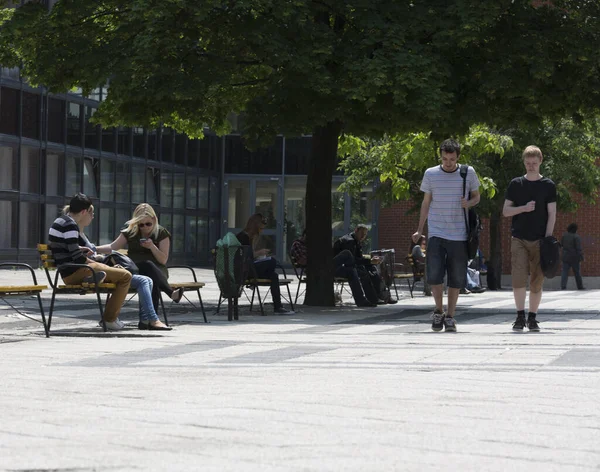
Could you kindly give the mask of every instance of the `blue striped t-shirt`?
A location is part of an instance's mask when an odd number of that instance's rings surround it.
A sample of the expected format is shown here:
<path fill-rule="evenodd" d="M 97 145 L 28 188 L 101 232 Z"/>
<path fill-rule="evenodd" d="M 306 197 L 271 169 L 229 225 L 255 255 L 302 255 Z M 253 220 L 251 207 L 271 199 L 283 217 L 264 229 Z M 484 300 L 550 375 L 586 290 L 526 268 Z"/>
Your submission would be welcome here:
<path fill-rule="evenodd" d="M 467 241 L 467 235 L 466 226 L 461 205 L 461 200 L 463 184 L 463 180 L 459 172 L 460 166 L 453 172 L 447 172 L 439 165 L 426 170 L 420 189 L 423 192 L 432 194 L 432 200 L 429 208 L 428 219 L 428 238 L 435 236 L 449 240 L 460 241 Z M 469 166 L 466 181 L 466 193 L 479 189 L 480 183 L 473 167 Z"/>

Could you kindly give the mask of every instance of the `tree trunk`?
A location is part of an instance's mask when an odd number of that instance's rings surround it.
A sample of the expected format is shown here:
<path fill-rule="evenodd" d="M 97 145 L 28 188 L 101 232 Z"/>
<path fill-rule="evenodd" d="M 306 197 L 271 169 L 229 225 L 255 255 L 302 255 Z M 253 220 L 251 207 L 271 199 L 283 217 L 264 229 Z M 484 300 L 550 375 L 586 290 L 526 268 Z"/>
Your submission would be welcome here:
<path fill-rule="evenodd" d="M 308 253 L 307 278 L 307 288 L 304 304 L 314 306 L 334 306 L 332 247 L 332 234 L 331 223 L 332 201 L 331 194 L 332 178 L 337 156 L 338 141 L 342 125 L 338 122 L 332 122 L 324 126 L 315 128 L 312 135 L 312 150 L 307 178 L 306 197 L 306 240 Z"/>
<path fill-rule="evenodd" d="M 501 209 L 497 209 L 490 215 L 490 253 L 487 262 L 488 271 L 487 278 L 487 282 L 489 290 L 497 290 L 501 289 L 502 265 L 501 223 Z"/>

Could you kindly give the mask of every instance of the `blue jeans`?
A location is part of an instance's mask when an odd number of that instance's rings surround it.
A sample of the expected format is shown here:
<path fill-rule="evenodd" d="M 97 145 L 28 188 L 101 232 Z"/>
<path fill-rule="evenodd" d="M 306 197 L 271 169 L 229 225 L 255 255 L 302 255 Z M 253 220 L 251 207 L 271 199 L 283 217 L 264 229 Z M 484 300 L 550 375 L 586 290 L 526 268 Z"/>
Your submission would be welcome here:
<path fill-rule="evenodd" d="M 466 242 L 449 240 L 437 237 L 432 237 L 428 239 L 426 260 L 427 270 L 427 280 L 430 285 L 442 285 L 446 271 L 448 275 L 448 287 L 452 288 L 461 289 L 466 286 L 466 278 L 468 258 Z"/>
<path fill-rule="evenodd" d="M 153 304 L 152 296 L 153 286 L 153 282 L 151 278 L 143 275 L 133 275 L 131 281 L 130 287 L 136 289 L 138 293 L 139 305 L 139 311 L 140 321 L 147 323 L 157 321 L 159 319 Z"/>

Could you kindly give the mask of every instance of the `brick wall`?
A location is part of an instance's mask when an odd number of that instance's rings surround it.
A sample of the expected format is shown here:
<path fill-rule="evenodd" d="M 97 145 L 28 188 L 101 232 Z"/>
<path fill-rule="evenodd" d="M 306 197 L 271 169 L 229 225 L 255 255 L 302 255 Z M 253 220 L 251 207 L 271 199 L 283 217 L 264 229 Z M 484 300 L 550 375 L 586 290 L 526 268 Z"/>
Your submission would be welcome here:
<path fill-rule="evenodd" d="M 585 260 L 582 264 L 582 276 L 600 276 L 600 205 L 582 204 L 576 213 L 558 213 L 554 234 L 559 240 L 569 224 L 573 222 L 577 223 L 579 227 L 578 233 L 581 237 L 585 256 Z M 417 228 L 419 216 L 417 212 L 410 212 L 413 207 L 413 202 L 401 202 L 389 208 L 381 208 L 379 218 L 379 248 L 395 248 L 397 254 L 396 258 L 398 262 L 402 262 L 410 246 L 410 238 Z M 503 274 L 510 274 L 510 218 L 502 218 L 502 236 Z M 488 220 L 483 220 L 484 229 L 481 236 L 481 248 L 486 257 L 489 253 L 489 227 Z"/>

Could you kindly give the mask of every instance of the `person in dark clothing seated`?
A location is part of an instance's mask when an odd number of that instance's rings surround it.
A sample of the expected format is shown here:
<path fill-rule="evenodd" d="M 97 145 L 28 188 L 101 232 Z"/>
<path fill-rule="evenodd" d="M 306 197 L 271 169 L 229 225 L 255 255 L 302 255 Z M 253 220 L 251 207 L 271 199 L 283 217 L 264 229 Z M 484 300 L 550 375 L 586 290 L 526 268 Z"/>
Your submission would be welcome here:
<path fill-rule="evenodd" d="M 295 312 L 287 310 L 282 306 L 279 282 L 279 276 L 275 269 L 277 264 L 276 259 L 270 256 L 270 249 L 264 249 L 255 250 L 260 235 L 266 225 L 265 219 L 262 214 L 258 213 L 250 216 L 244 229 L 236 235 L 240 243 L 245 246 L 249 246 L 255 272 L 257 277 L 271 280 L 270 290 L 273 301 L 275 314 L 292 314 Z"/>
<path fill-rule="evenodd" d="M 386 300 L 381 300 L 380 297 L 382 280 L 375 266 L 380 262 L 378 257 L 369 258 L 364 256 L 362 252 L 362 243 L 366 238 L 368 231 L 368 227 L 360 223 L 352 233 L 347 234 L 336 240 L 333 247 L 334 253 L 334 261 L 336 264 L 336 271 L 340 264 L 340 260 L 335 261 L 341 253 L 346 250 L 352 255 L 357 272 L 365 295 L 367 299 L 371 304 L 384 303 L 395 303 L 398 301 L 390 297 Z"/>

